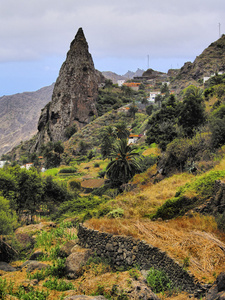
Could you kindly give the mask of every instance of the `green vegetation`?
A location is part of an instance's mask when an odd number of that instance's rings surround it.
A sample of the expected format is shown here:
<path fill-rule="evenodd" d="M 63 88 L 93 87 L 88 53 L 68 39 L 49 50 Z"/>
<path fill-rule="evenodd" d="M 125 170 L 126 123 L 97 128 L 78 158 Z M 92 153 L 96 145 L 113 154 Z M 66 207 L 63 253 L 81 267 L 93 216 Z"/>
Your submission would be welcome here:
<path fill-rule="evenodd" d="M 160 293 L 172 289 L 172 283 L 169 278 L 165 273 L 164 271 L 151 268 L 148 273 L 147 278 L 147 282 L 150 287 L 154 293 Z"/>
<path fill-rule="evenodd" d="M 16 216 L 14 211 L 10 209 L 10 201 L 1 196 L 0 197 L 0 235 L 2 235 L 11 234 L 16 226 Z"/>
<path fill-rule="evenodd" d="M 225 77 L 216 77 L 209 82 L 205 91 L 191 85 L 182 92 L 183 101 L 179 102 L 174 95 L 169 95 L 168 86 L 162 86 L 163 95 L 158 96 L 156 105 L 147 106 L 145 95 L 146 86 L 142 85 L 138 93 L 127 87 L 119 88 L 108 81 L 100 92 L 97 107 L 100 116 L 110 111 L 107 118 L 102 116 L 80 130 L 73 126 L 69 127 L 65 134 L 69 140 L 64 144 L 51 142 L 43 146 L 40 153 L 45 159 L 40 163 L 37 154 L 33 155 L 24 152 L 18 163 L 25 163 L 32 159 L 37 167 L 44 165 L 49 168 L 43 175 L 33 166 L 29 171 L 18 166 L 7 166 L 0 170 L 0 235 L 11 234 L 19 223 L 34 223 L 37 215 L 58 223 L 67 218 L 73 218 L 76 224 L 89 220 L 101 224 L 96 230 L 109 230 L 116 234 L 125 234 L 143 238 L 149 238 L 149 242 L 159 239 L 161 234 L 155 235 L 163 224 L 162 220 L 178 218 L 167 222 L 166 226 L 175 226 L 171 230 L 177 231 L 180 223 L 190 231 L 194 228 L 194 218 L 186 223 L 182 217 L 189 211 L 203 204 L 212 197 L 215 181 L 225 178 L 224 168 L 210 170 L 224 160 L 225 128 Z M 38 260 L 47 261 L 51 265 L 44 270 L 28 274 L 29 279 L 43 280 L 43 286 L 50 290 L 61 291 L 78 288 L 64 279 L 65 271 L 65 261 L 60 252 L 61 247 L 66 241 L 76 239 L 72 223 L 59 223 L 55 228 L 35 233 L 35 244 L 30 243 L 29 249 L 40 249 L 43 253 Z M 0 278 L 0 298 L 4 298 L 7 293 L 20 299 L 46 299 L 48 293 L 30 288 L 25 293 L 20 286 L 16 291 L 5 281 Z M 148 284 L 155 293 L 163 293 L 172 289 L 172 285 L 168 277 L 163 271 L 151 269 L 147 277 Z M 128 299 L 127 294 L 115 279 L 111 288 L 99 281 L 92 290 L 92 295 L 103 294 L 110 299 Z M 89 272 L 92 277 L 112 272 L 109 264 L 96 256 L 91 258 L 83 268 L 83 281 Z M 183 253 L 183 249 L 176 252 L 182 252 L 178 258 L 182 263 L 184 268 L 193 269 L 193 255 L 188 252 Z M 218 226 L 212 234 L 224 231 L 225 212 L 215 216 Z M 127 271 L 129 277 L 125 282 L 130 284 L 141 276 L 137 269 Z M 105 182 L 103 186 L 93 189 L 85 186 L 88 179 Z M 128 146 L 128 138 L 131 133 L 142 136 L 138 144 Z M 129 113 L 117 112 L 115 109 L 125 104 L 130 104 Z M 137 113 L 137 101 L 146 106 L 146 113 Z M 212 220 L 208 222 L 202 231 L 206 231 L 209 225 Z M 162 245 L 166 243 L 166 238 L 162 235 Z M 147 129 L 147 139 L 145 140 L 145 130 Z M 151 223 L 150 218 L 157 221 Z M 129 229 L 129 222 L 133 224 Z M 189 244 L 188 251 L 192 251 Z"/>
<path fill-rule="evenodd" d="M 187 184 L 179 189 L 174 198 L 167 200 L 162 206 L 158 208 L 157 212 L 151 218 L 156 218 L 169 219 L 184 215 L 188 210 L 192 209 L 198 205 L 202 204 L 205 200 L 210 198 L 212 195 L 215 181 L 225 177 L 225 171 L 211 171 L 207 173 L 200 176 L 194 181 L 191 183 Z"/>
<path fill-rule="evenodd" d="M 7 295 L 13 296 L 17 298 L 15 299 L 28 300 L 32 299 L 37 300 L 44 300 L 48 298 L 49 294 L 48 292 L 42 290 L 42 291 L 35 289 L 31 286 L 29 286 L 25 289 L 21 284 L 16 290 L 14 290 L 14 286 L 15 282 L 10 281 L 9 283 L 4 279 L 0 278 L 0 298 L 4 300 L 5 299 L 9 299 Z"/>
<path fill-rule="evenodd" d="M 61 280 L 56 279 L 58 278 L 53 278 L 51 277 L 45 282 L 44 282 L 43 286 L 49 288 L 51 290 L 64 291 L 69 290 L 73 290 L 74 288 L 73 284 L 70 282 L 66 282 L 66 281 L 61 279 Z"/>
<path fill-rule="evenodd" d="M 137 149 L 133 146 L 128 145 L 127 140 L 123 139 L 115 143 L 112 149 L 110 156 L 112 160 L 108 165 L 106 169 L 106 173 L 110 180 L 116 184 L 116 185 L 120 185 L 128 182 L 135 174 L 140 172 L 141 170 L 141 166 L 137 159 L 137 158 L 139 154 L 135 151 Z"/>

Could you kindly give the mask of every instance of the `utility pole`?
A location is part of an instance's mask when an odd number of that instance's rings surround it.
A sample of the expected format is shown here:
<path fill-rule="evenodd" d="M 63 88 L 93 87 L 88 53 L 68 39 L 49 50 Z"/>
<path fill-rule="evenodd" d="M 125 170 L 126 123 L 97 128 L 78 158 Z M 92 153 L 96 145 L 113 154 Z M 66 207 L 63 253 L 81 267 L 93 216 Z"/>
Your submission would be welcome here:
<path fill-rule="evenodd" d="M 221 24 L 220 23 L 218 24 L 219 28 L 219 39 L 221 37 L 220 28 L 221 28 Z"/>

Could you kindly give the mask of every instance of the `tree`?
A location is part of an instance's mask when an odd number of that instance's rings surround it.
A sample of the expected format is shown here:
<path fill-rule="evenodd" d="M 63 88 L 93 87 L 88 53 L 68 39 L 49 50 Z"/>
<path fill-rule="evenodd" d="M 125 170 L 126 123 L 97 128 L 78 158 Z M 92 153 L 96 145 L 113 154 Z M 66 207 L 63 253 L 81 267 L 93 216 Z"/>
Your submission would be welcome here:
<path fill-rule="evenodd" d="M 148 105 L 146 108 L 146 112 L 149 117 L 152 113 L 154 108 L 154 106 L 152 104 Z"/>
<path fill-rule="evenodd" d="M 129 113 L 131 117 L 135 119 L 135 115 L 138 110 L 138 108 L 134 101 L 133 101 L 129 108 Z"/>
<path fill-rule="evenodd" d="M 132 90 L 129 86 L 123 85 L 121 87 L 122 92 L 123 90 L 124 95 L 130 97 L 132 94 Z"/>
<path fill-rule="evenodd" d="M 5 199 L 4 197 L 0 195 L 0 235 L 6 235 L 12 233 L 13 230 L 15 225 L 16 225 L 16 216 L 15 212 L 10 209 L 10 205 L 9 200 Z"/>
<path fill-rule="evenodd" d="M 157 96 L 156 94 L 155 101 L 155 102 L 158 106 L 160 108 L 162 104 L 163 98 L 164 97 L 160 94 L 158 94 Z"/>
<path fill-rule="evenodd" d="M 41 175 L 37 171 L 34 167 L 28 170 L 24 168 L 22 169 L 18 166 L 14 166 L 16 167 L 9 168 L 9 173 L 14 175 L 16 180 L 16 187 L 15 206 L 14 208 L 20 218 L 23 213 L 27 212 L 27 214 L 31 216 L 31 222 L 34 215 L 35 215 L 37 210 L 41 207 L 42 202 L 41 201 L 43 192 L 42 179 Z"/>
<path fill-rule="evenodd" d="M 203 102 L 202 92 L 199 88 L 192 85 L 190 86 L 184 90 L 184 98 L 183 102 L 180 106 L 178 124 L 182 126 L 185 134 L 189 137 L 192 137 L 195 129 L 204 123 L 205 119 L 205 110 Z"/>
<path fill-rule="evenodd" d="M 45 145 L 42 146 L 41 151 L 44 157 L 45 161 L 45 167 L 47 168 L 51 168 L 59 166 L 61 161 L 61 155 L 64 151 L 64 148 L 61 141 L 53 142 L 50 141 Z"/>
<path fill-rule="evenodd" d="M 125 139 L 121 139 L 123 140 L 118 140 L 113 147 L 111 153 L 112 161 L 108 164 L 106 169 L 106 173 L 110 180 L 117 185 L 120 185 L 126 183 L 137 173 L 141 171 L 141 166 L 138 160 L 139 155 L 136 151 L 136 147 L 128 145 L 128 141 Z"/>
<path fill-rule="evenodd" d="M 111 152 L 113 143 L 115 142 L 117 136 L 115 128 L 112 126 L 107 126 L 103 129 L 102 134 L 102 141 L 100 146 L 100 150 L 103 157 L 103 159 L 110 157 Z"/>
<path fill-rule="evenodd" d="M 118 124 L 114 127 L 116 127 L 115 130 L 118 138 L 121 139 L 125 139 L 129 137 L 130 133 L 125 122 L 122 122 Z"/>
<path fill-rule="evenodd" d="M 146 141 L 148 144 L 157 143 L 162 150 L 164 151 L 166 148 L 167 144 L 171 142 L 173 139 L 177 137 L 177 131 L 176 127 L 177 121 L 177 111 L 178 105 L 174 96 L 175 95 L 170 95 L 170 96 L 167 100 L 163 102 L 161 109 L 156 112 L 157 113 L 152 114 L 148 122 L 149 127 L 150 127 L 148 131 L 147 132 L 147 137 Z"/>

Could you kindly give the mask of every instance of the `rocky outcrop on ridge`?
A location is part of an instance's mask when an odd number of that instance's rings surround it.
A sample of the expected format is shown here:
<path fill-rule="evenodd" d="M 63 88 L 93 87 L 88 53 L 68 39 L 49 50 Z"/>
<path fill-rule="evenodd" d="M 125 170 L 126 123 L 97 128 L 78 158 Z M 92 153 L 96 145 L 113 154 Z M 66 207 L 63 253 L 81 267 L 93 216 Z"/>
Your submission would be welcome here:
<path fill-rule="evenodd" d="M 67 57 L 61 68 L 53 91 L 52 100 L 42 111 L 38 124 L 38 132 L 35 150 L 39 148 L 41 144 L 51 141 L 64 141 L 67 139 L 65 135 L 65 129 L 76 124 L 80 128 L 88 124 L 93 116 L 97 116 L 97 111 L 95 106 L 98 95 L 98 85 L 104 79 L 94 67 L 92 57 L 88 50 L 88 44 L 84 35 L 82 28 L 79 28 L 74 40 L 71 42 L 70 49 L 67 54 Z"/>
<path fill-rule="evenodd" d="M 178 93 L 184 88 L 191 84 L 201 84 L 203 80 L 203 77 L 209 77 L 214 74 L 218 72 L 225 72 L 225 35 L 222 35 L 218 40 L 212 43 L 198 56 L 196 58 L 193 63 L 191 62 L 186 62 L 177 75 L 175 79 L 171 84 L 171 88 L 176 88 Z"/>

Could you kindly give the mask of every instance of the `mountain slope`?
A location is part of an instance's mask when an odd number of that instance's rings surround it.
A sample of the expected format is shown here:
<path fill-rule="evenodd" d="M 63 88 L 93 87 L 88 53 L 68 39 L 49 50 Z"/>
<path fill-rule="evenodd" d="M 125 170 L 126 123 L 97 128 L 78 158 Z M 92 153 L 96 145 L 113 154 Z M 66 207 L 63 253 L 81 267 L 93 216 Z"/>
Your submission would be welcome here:
<path fill-rule="evenodd" d="M 173 89 L 177 89 L 178 92 L 186 87 L 191 84 L 199 85 L 203 82 L 203 77 L 208 77 L 217 72 L 225 72 L 225 35 L 222 35 L 218 40 L 212 43 L 198 56 L 196 58 L 193 63 L 189 62 L 186 62 L 177 75 L 174 80 L 171 84 Z"/>
<path fill-rule="evenodd" d="M 8 96 L 4 96 L 0 98 L 0 155 L 1 155 L 12 149 L 15 146 L 19 144 L 21 140 L 27 140 L 31 138 L 37 131 L 37 124 L 42 108 L 51 100 L 54 84 L 53 85 L 42 88 L 37 91 L 33 92 L 26 92 Z"/>

